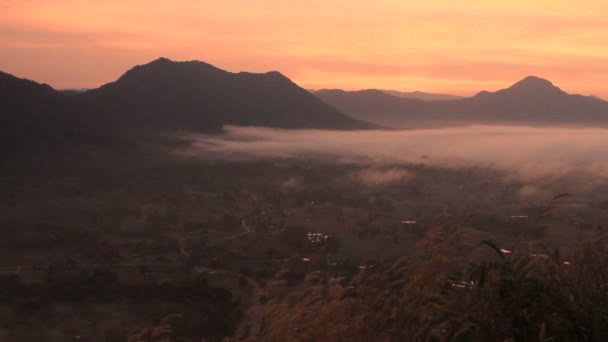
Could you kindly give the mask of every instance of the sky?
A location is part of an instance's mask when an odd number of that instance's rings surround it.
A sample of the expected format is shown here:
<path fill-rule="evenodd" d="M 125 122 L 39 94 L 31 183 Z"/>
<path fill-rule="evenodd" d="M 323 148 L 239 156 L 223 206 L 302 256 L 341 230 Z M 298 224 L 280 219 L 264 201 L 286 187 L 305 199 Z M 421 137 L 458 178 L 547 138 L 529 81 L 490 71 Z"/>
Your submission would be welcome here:
<path fill-rule="evenodd" d="M 176 60 L 201 60 L 226 70 L 260 72 L 278 70 L 303 87 L 312 89 L 327 88 L 361 89 L 378 88 L 408 91 L 415 90 L 470 95 L 482 90 L 502 89 L 530 74 L 549 79 L 568 92 L 597 95 L 608 99 L 608 3 L 604 0 L 466 0 L 376 0 L 372 1 L 322 0 L 226 0 L 218 1 L 196 0 L 0 0 L 0 70 L 48 84 L 56 88 L 92 88 L 114 80 L 134 65 L 146 63 L 161 56 Z"/>

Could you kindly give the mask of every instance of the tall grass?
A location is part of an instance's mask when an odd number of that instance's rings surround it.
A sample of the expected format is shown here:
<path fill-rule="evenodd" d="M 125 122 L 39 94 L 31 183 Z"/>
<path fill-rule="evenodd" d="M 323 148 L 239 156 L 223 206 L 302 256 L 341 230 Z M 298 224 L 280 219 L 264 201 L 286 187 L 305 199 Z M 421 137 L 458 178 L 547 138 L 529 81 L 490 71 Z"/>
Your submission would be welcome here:
<path fill-rule="evenodd" d="M 606 231 L 599 229 L 593 238 L 579 242 L 573 253 L 565 257 L 541 244 L 535 244 L 506 255 L 498 245 L 489 240 L 473 249 L 462 240 L 459 225 L 440 219 L 419 243 L 412 257 L 381 266 L 372 271 L 364 270 L 348 280 L 330 272 L 315 272 L 304 277 L 301 283 L 294 285 L 279 279 L 270 283 L 262 290 L 269 301 L 261 309 L 263 322 L 261 334 L 249 340 L 276 341 L 608 341 L 608 256 Z"/>

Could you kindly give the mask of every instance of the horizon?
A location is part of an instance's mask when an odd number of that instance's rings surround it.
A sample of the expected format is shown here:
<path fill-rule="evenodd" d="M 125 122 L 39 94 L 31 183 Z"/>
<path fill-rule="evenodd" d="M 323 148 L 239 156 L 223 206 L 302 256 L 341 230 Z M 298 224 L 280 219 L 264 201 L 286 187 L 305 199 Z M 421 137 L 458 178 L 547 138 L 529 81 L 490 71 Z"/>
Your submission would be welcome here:
<path fill-rule="evenodd" d="M 114 80 L 131 67 L 162 55 L 174 60 L 201 60 L 231 72 L 244 70 L 254 72 L 278 70 L 305 89 L 337 88 L 346 90 L 367 89 L 385 89 L 471 96 L 479 91 L 500 89 L 528 75 L 536 75 L 550 80 L 568 92 L 608 98 L 608 90 L 602 77 L 608 70 L 604 59 L 608 52 L 605 34 L 608 24 L 605 7 L 599 1 L 587 0 L 574 4 L 562 1 L 545 4 L 530 4 L 526 1 L 482 3 L 464 2 L 456 4 L 447 1 L 417 2 L 405 5 L 389 0 L 368 4 L 342 1 L 317 6 L 282 3 L 268 0 L 260 3 L 204 4 L 193 1 L 171 4 L 160 2 L 122 4 L 114 1 L 79 3 L 64 0 L 54 1 L 0 1 L 0 47 L 4 52 L 0 58 L 0 70 L 62 89 L 94 88 Z M 162 25 L 168 22 L 179 23 L 168 28 Z"/>
<path fill-rule="evenodd" d="M 512 81 L 499 88 L 493 89 L 480 89 L 470 94 L 462 95 L 458 95 L 454 93 L 447 93 L 435 92 L 418 89 L 407 90 L 399 89 L 384 89 L 371 87 L 354 89 L 344 88 L 307 88 L 302 86 L 296 82 L 297 85 L 309 91 L 314 92 L 324 90 L 332 90 L 351 91 L 355 92 L 358 91 L 375 90 L 383 92 L 391 96 L 397 96 L 389 93 L 392 91 L 407 93 L 417 93 L 433 95 L 441 95 L 465 98 L 474 96 L 481 92 L 494 92 L 508 88 L 520 82 L 530 78 L 540 79 L 548 82 L 569 94 L 580 95 L 594 97 L 608 102 L 608 97 L 605 98 L 596 94 L 580 94 L 562 88 L 551 80 L 540 75 L 531 75 L 524 76 L 520 79 Z M 108 81 L 107 83 L 101 84 L 96 87 L 86 88 L 87 87 L 65 88 L 57 88 L 50 84 L 33 79 L 25 78 L 26 79 L 42 84 L 46 84 L 59 91 L 86 91 L 98 88 L 106 84 L 117 81 L 120 77 L 120 75 L 117 79 Z M 136 66 L 146 65 L 156 61 L 164 59 L 174 63 L 191 62 L 208 63 L 202 60 L 175 60 L 162 56 L 145 63 L 137 64 L 124 71 L 121 76 Z M 278 72 L 290 78 L 279 70 L 268 70 L 268 71 L 255 72 L 260 74 L 272 72 Z M 8 71 L 0 69 L 0 72 L 4 72 L 18 78 L 24 78 L 23 76 L 13 74 Z M 245 70 L 235 71 L 230 71 L 222 69 L 222 70 L 233 73 L 246 72 L 250 72 Z M 209 64 L 214 67 L 217 65 Z"/>

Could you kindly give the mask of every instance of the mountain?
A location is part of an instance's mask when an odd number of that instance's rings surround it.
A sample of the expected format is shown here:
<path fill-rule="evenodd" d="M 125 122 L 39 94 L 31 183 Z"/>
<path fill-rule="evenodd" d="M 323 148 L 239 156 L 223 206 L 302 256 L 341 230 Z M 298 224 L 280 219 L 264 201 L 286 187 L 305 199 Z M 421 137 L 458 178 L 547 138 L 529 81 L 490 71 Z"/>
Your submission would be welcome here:
<path fill-rule="evenodd" d="M 102 109 L 106 117 L 124 127 L 130 127 L 134 129 L 166 129 L 211 132 L 220 132 L 223 125 L 261 126 L 284 128 L 355 129 L 365 129 L 373 126 L 352 118 L 329 106 L 276 71 L 260 74 L 243 72 L 231 73 L 199 61 L 175 62 L 165 58 L 161 58 L 147 64 L 134 67 L 116 81 L 75 96 L 80 97 L 87 103 Z"/>
<path fill-rule="evenodd" d="M 38 137 L 54 140 L 70 134 L 65 131 L 64 116 L 61 114 L 67 107 L 60 94 L 53 90 L 50 86 L 23 79 L 4 73 L 0 72 L 0 108 L 2 108 L 0 119 L 2 124 L 0 126 L 2 136 L 8 139 L 10 149 L 20 140 L 34 139 Z"/>
<path fill-rule="evenodd" d="M 313 94 L 330 105 L 358 119 L 377 124 L 386 127 L 400 128 L 409 126 L 408 122 L 425 120 L 424 116 L 418 115 L 426 104 L 422 100 L 402 98 L 390 95 L 382 91 L 374 89 L 354 91 L 335 90 L 319 90 Z"/>
<path fill-rule="evenodd" d="M 104 122 L 94 111 L 78 101 L 73 101 L 47 85 L 16 77 L 0 71 L 0 134 L 3 138 L 1 152 L 4 157 L 10 157 L 24 153 L 48 152 L 58 147 L 72 147 L 84 144 L 90 144 L 108 141 L 112 134 L 105 125 L 99 123 Z"/>
<path fill-rule="evenodd" d="M 606 101 L 604 98 L 594 95 L 588 95 L 591 97 L 599 100 L 603 100 Z"/>
<path fill-rule="evenodd" d="M 453 100 L 437 101 L 425 101 L 396 97 L 377 90 L 352 91 L 332 90 L 319 91 L 314 94 L 327 103 L 356 118 L 388 127 L 395 128 L 436 127 L 455 125 L 486 124 L 505 124 L 583 126 L 608 126 L 608 102 L 594 97 L 566 93 L 549 81 L 535 76 L 529 76 L 509 87 L 495 92 L 483 91 L 472 97 Z"/>
<path fill-rule="evenodd" d="M 123 147 L 150 133 L 156 133 L 175 130 L 220 133 L 224 125 L 264 126 L 282 128 L 355 129 L 367 129 L 375 126 L 350 117 L 340 112 L 298 86 L 277 71 L 261 74 L 245 73 L 230 73 L 200 61 L 174 62 L 163 57 L 148 64 L 137 66 L 128 71 L 116 81 L 96 89 L 58 91 L 45 84 L 41 84 L 0 72 L 0 132 L 3 142 L 0 152 L 9 157 L 44 153 L 74 151 L 82 147 Z"/>
<path fill-rule="evenodd" d="M 463 97 L 454 95 L 446 94 L 440 94 L 423 92 L 417 91 L 409 92 L 405 92 L 393 90 L 380 90 L 383 92 L 393 96 L 405 98 L 416 99 L 426 101 L 440 101 L 461 99 Z"/>

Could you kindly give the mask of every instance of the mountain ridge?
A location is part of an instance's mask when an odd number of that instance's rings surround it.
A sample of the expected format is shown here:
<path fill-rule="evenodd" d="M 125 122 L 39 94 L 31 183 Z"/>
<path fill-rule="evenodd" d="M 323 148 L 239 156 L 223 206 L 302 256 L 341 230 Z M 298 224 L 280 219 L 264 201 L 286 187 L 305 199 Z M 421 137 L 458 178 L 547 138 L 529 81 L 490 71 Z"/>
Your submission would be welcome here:
<path fill-rule="evenodd" d="M 76 149 L 80 146 L 109 146 L 119 142 L 120 146 L 133 135 L 141 136 L 172 131 L 190 131 L 208 133 L 222 133 L 224 125 L 261 126 L 280 128 L 311 128 L 344 130 L 377 128 L 377 126 L 349 117 L 314 96 L 277 71 L 258 74 L 246 72 L 231 73 L 201 61 L 174 62 L 166 58 L 160 58 L 145 64 L 134 66 L 114 81 L 93 89 L 83 91 L 55 90 L 50 86 L 0 71 L 0 133 L 7 138 L 1 149 L 9 155 L 49 151 L 53 149 Z"/>
<path fill-rule="evenodd" d="M 170 130 L 221 133 L 223 125 L 260 126 L 283 128 L 350 129 L 431 127 L 477 124 L 568 125 L 608 127 L 608 102 L 597 97 L 567 93 L 548 80 L 535 76 L 528 76 L 503 89 L 491 92 L 482 91 L 471 97 L 433 101 L 396 96 L 377 89 L 354 91 L 323 89 L 312 93 L 302 88 L 278 71 L 259 73 L 226 71 L 201 61 L 187 61 L 177 62 L 162 57 L 148 63 L 134 66 L 114 81 L 86 91 L 58 91 L 48 85 L 25 79 L 0 71 L 0 107 L 5 109 L 0 117 L 4 135 L 9 137 L 8 149 L 23 143 L 31 147 L 50 145 L 77 145 L 85 142 L 108 141 L 119 135 L 134 132 L 158 132 Z"/>
<path fill-rule="evenodd" d="M 329 106 L 303 89 L 279 72 L 253 73 L 246 72 L 232 73 L 199 61 L 174 62 L 166 58 L 160 58 L 149 63 L 136 66 L 126 72 L 117 80 L 86 92 L 82 96 L 87 101 L 98 104 L 114 121 L 129 114 L 137 122 L 147 121 L 151 124 L 174 129 L 219 132 L 222 125 L 244 125 L 283 128 L 367 129 L 374 126 L 350 117 Z"/>
<path fill-rule="evenodd" d="M 424 101 L 399 97 L 370 91 L 323 91 L 314 93 L 331 105 L 350 115 L 366 121 L 394 128 L 439 127 L 444 126 L 478 124 L 564 125 L 591 125 L 608 126 L 608 102 L 595 97 L 567 93 L 546 79 L 535 76 L 527 76 L 508 87 L 493 92 L 481 91 L 473 96 L 459 99 L 440 101 Z"/>
<path fill-rule="evenodd" d="M 0 133 L 4 138 L 5 142 L 0 148 L 5 156 L 11 156 L 35 153 L 49 153 L 55 148 L 60 148 L 64 151 L 73 152 L 79 146 L 90 146 L 102 144 L 112 147 L 120 140 L 94 108 L 90 108 L 86 105 L 54 89 L 49 85 L 17 77 L 4 72 L 0 72 Z"/>

